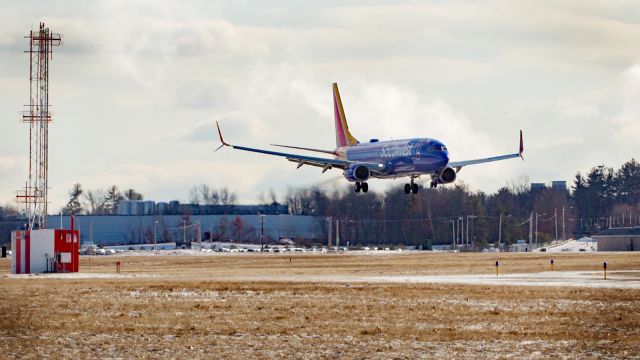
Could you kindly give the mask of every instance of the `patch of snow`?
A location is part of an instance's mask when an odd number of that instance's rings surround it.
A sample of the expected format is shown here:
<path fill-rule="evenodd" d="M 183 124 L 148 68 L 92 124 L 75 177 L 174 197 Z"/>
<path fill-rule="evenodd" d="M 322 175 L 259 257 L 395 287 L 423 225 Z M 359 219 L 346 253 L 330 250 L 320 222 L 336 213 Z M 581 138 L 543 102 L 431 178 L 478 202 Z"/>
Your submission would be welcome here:
<path fill-rule="evenodd" d="M 411 283 L 461 284 L 470 285 L 500 285 L 523 286 L 539 286 L 607 288 L 619 288 L 640 289 L 640 270 L 626 270 L 624 271 L 607 271 L 607 281 L 603 277 L 603 273 L 599 271 L 555 271 L 519 274 L 483 275 L 447 275 L 437 276 L 427 275 L 397 276 L 376 276 L 364 278 L 373 281 L 388 282 Z M 624 273 L 624 276 L 616 275 L 618 273 Z M 630 272 L 636 276 L 628 276 Z"/>

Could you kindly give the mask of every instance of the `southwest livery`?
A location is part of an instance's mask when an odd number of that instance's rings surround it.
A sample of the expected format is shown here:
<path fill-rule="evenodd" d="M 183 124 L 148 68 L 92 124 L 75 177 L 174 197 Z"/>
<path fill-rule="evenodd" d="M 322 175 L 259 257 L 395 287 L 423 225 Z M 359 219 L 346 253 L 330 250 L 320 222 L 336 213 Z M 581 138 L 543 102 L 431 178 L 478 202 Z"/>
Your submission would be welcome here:
<path fill-rule="evenodd" d="M 227 144 L 217 123 L 218 133 L 222 143 L 216 151 L 225 145 L 235 149 L 282 157 L 297 164 L 298 169 L 304 165 L 320 167 L 323 173 L 330 169 L 337 168 L 342 170 L 345 178 L 349 181 L 354 183 L 355 192 L 368 192 L 368 178 L 377 178 L 384 179 L 389 178 L 408 177 L 410 182 L 404 185 L 405 193 L 418 194 L 419 186 L 414 180 L 421 176 L 429 176 L 431 180 L 430 187 L 435 188 L 440 184 L 446 184 L 454 182 L 457 177 L 457 173 L 465 166 L 522 157 L 523 149 L 522 131 L 520 131 L 520 140 L 519 151 L 516 153 L 463 161 L 450 161 L 447 147 L 440 141 L 428 138 L 420 138 L 403 140 L 381 141 L 373 139 L 366 143 L 361 143 L 350 133 L 341 100 L 337 84 L 333 83 L 333 100 L 336 140 L 336 148 L 332 150 L 326 150 L 284 145 L 273 145 L 280 147 L 309 151 L 332 155 L 332 158 L 300 155 Z"/>

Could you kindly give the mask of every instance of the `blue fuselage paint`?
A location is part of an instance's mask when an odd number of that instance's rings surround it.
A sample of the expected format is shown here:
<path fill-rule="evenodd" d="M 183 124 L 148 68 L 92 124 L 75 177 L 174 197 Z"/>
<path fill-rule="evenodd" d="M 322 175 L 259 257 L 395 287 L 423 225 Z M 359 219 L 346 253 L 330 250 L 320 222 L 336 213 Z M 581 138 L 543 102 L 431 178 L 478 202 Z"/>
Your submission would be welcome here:
<path fill-rule="evenodd" d="M 372 172 L 371 177 L 380 178 L 389 178 L 401 176 L 432 174 L 440 171 L 446 167 L 449 161 L 448 151 L 442 142 L 432 139 L 421 138 L 415 139 L 363 143 L 353 146 L 338 148 L 337 152 L 342 158 L 354 163 L 375 163 L 385 165 L 380 169 Z"/>

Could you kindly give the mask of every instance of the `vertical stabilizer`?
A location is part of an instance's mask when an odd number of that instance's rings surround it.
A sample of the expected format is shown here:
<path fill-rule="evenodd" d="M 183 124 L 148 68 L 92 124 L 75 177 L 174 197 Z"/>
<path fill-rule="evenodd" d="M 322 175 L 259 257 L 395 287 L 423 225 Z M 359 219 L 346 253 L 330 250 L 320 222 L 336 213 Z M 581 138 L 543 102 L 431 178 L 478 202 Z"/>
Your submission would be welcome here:
<path fill-rule="evenodd" d="M 344 111 L 339 92 L 338 88 L 337 83 L 333 83 L 333 92 L 334 114 L 335 119 L 336 141 L 336 146 L 339 147 L 346 146 L 355 145 L 359 143 L 351 134 L 349 131 Z"/>

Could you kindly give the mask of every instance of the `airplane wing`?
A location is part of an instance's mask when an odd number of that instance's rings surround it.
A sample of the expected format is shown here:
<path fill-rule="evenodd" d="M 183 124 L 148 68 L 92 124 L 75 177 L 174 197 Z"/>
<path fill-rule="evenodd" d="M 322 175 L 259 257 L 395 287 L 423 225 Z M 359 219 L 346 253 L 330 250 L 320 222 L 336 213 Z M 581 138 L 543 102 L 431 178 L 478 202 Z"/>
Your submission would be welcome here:
<path fill-rule="evenodd" d="M 485 158 L 469 160 L 449 162 L 449 166 L 454 168 L 458 171 L 464 166 L 472 165 L 477 164 L 504 160 L 519 157 L 524 160 L 523 156 L 522 156 L 524 148 L 523 147 L 523 141 L 522 130 L 520 130 L 520 139 L 519 152 L 517 153 L 497 156 Z"/>
<path fill-rule="evenodd" d="M 351 162 L 345 160 L 339 159 L 324 158 L 294 154 L 260 149 L 241 146 L 228 144 L 224 140 L 218 123 L 216 122 L 220 139 L 222 143 L 216 150 L 216 151 L 224 146 L 228 146 L 235 149 L 253 152 L 270 155 L 283 157 L 290 161 L 298 163 L 297 167 L 299 168 L 304 165 L 309 165 L 323 168 L 323 172 L 333 168 L 345 169 L 351 165 Z M 371 171 L 378 171 L 385 165 L 374 163 L 360 163 L 369 167 Z"/>

